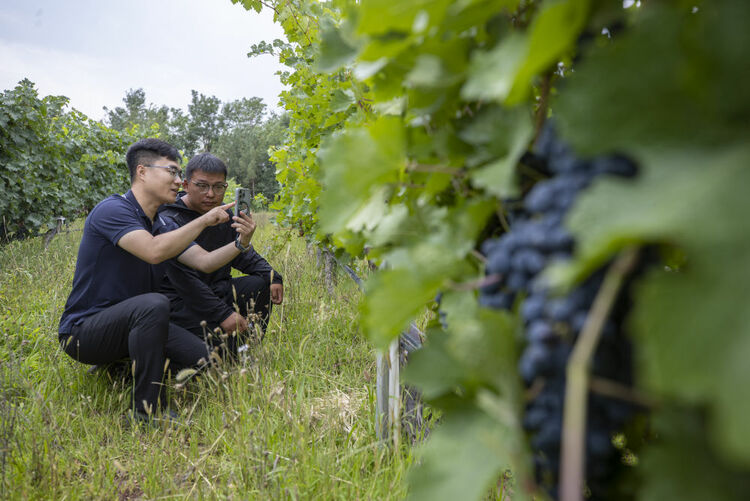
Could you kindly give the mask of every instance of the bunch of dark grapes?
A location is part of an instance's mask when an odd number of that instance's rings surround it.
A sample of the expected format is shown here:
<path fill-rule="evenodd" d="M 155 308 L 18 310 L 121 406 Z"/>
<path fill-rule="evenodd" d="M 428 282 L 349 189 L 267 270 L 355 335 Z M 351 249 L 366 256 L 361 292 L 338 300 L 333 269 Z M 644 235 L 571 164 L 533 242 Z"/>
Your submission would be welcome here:
<path fill-rule="evenodd" d="M 537 143 L 536 151 L 524 157 L 549 174 L 549 178 L 538 182 L 524 195 L 522 212 L 516 215 L 509 231 L 498 238 L 483 242 L 482 251 L 486 258 L 487 284 L 480 291 L 480 303 L 490 308 L 509 309 L 519 303 L 525 331 L 525 346 L 519 361 L 519 372 L 532 397 L 527 404 L 523 423 L 531 438 L 538 482 L 556 499 L 557 494 L 566 367 L 568 359 L 603 280 L 605 269 L 599 270 L 565 296 L 554 296 L 538 277 L 552 261 L 571 259 L 575 241 L 564 225 L 564 218 L 582 192 L 599 176 L 634 177 L 637 166 L 625 156 L 613 155 L 586 160 L 576 156 L 569 147 L 557 138 L 552 123 L 547 123 Z M 614 466 L 618 464 L 618 455 L 612 444 L 612 435 L 622 428 L 632 409 L 622 401 L 591 394 L 588 402 L 587 439 L 587 484 L 594 498 L 600 497 Z M 627 299 L 623 296 L 615 306 L 605 324 L 593 362 L 592 375 L 630 385 L 632 377 L 630 344 L 621 329 L 627 308 Z"/>

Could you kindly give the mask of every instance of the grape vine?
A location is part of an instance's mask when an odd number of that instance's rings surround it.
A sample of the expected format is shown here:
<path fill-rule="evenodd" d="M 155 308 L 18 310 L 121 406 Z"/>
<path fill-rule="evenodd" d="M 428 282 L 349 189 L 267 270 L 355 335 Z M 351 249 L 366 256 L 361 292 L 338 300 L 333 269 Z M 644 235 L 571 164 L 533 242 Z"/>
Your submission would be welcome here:
<path fill-rule="evenodd" d="M 273 52 L 287 65 L 281 102 L 291 116 L 287 142 L 273 153 L 283 190 L 275 202 L 282 223 L 298 227 L 311 240 L 336 248 L 338 253 L 390 263 L 368 280 L 361 310 L 361 328 L 382 347 L 441 294 L 440 310 L 445 320 L 429 326 L 427 345 L 411 361 L 406 375 L 443 414 L 442 421 L 423 448 L 421 464 L 410 475 L 410 493 L 417 499 L 480 499 L 512 471 L 515 499 L 531 498 L 546 488 L 555 495 L 564 380 L 559 376 L 609 263 L 626 248 L 660 249 L 665 264 L 641 270 L 622 289 L 630 298 L 626 308 L 618 299 L 604 327 L 592 374 L 615 380 L 625 393 L 654 403 L 646 425 L 618 436 L 620 449 L 613 448 L 612 435 L 631 414 L 622 398 L 589 397 L 589 492 L 602 493 L 596 486 L 599 464 L 619 462 L 618 454 L 632 454 L 626 487 L 610 483 L 604 498 L 746 499 L 750 438 L 745 422 L 750 406 L 747 363 L 750 318 L 744 305 L 749 277 L 750 240 L 744 219 L 748 212 L 750 93 L 747 89 L 750 4 L 742 0 L 635 2 L 576 0 L 356 1 L 236 0 L 249 9 L 272 8 L 288 39 L 254 47 L 250 54 Z M 540 377 L 550 382 L 540 389 L 533 383 Z"/>
<path fill-rule="evenodd" d="M 0 213 L 0 241 L 37 235 L 56 227 L 56 218 L 60 216 L 71 219 L 89 210 L 103 198 L 117 191 L 123 191 L 128 184 L 128 175 L 121 169 L 129 137 L 88 118 L 76 110 L 66 110 L 67 98 L 60 96 L 39 97 L 33 83 L 25 78 L 14 88 L 0 93 Z"/>
<path fill-rule="evenodd" d="M 538 181 L 523 199 L 523 208 L 516 213 L 511 228 L 499 238 L 484 242 L 482 248 L 487 257 L 486 272 L 492 279 L 480 289 L 479 303 L 492 308 L 509 310 L 523 297 L 519 311 L 524 326 L 525 344 L 519 360 L 519 372 L 532 397 L 527 402 L 523 420 L 524 429 L 530 433 L 537 480 L 556 499 L 558 493 L 563 437 L 563 416 L 568 386 L 567 369 L 580 334 L 591 315 L 590 311 L 604 280 L 604 269 L 595 272 L 564 296 L 554 294 L 544 282 L 543 272 L 550 262 L 571 260 L 575 240 L 562 222 L 581 192 L 600 176 L 634 177 L 637 172 L 636 164 L 624 156 L 606 156 L 587 161 L 577 157 L 556 136 L 552 123 L 548 121 L 538 140 L 533 163 L 552 176 L 548 179 Z M 609 498 L 604 494 L 615 472 L 618 458 L 610 437 L 622 430 L 631 412 L 628 403 L 592 394 L 588 403 L 586 434 L 586 476 L 588 487 L 594 498 Z M 632 367 L 631 346 L 622 329 L 628 298 L 622 295 L 620 303 L 601 327 L 601 342 L 597 344 L 591 370 L 594 376 L 624 387 L 632 386 Z"/>

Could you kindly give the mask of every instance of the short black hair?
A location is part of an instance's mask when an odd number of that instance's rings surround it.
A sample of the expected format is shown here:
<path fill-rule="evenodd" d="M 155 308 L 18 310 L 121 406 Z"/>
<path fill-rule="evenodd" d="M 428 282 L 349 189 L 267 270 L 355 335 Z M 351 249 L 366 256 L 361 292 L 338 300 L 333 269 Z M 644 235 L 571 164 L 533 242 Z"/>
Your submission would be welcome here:
<path fill-rule="evenodd" d="M 190 180 L 193 172 L 197 170 L 207 173 L 220 173 L 227 177 L 227 168 L 223 161 L 214 155 L 206 152 L 207 153 L 201 153 L 191 158 L 187 165 L 185 172 L 185 179 Z"/>
<path fill-rule="evenodd" d="M 180 163 L 182 157 L 177 149 L 170 144 L 162 140 L 154 138 L 145 138 L 136 142 L 130 146 L 126 154 L 126 161 L 130 174 L 131 184 L 135 176 L 137 165 L 145 165 L 164 157 L 168 159 Z"/>

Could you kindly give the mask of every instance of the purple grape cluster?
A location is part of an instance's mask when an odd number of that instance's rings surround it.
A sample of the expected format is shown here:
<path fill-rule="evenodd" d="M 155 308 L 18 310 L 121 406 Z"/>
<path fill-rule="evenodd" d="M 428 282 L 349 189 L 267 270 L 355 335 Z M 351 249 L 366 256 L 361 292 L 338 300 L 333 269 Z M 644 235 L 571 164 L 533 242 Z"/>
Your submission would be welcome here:
<path fill-rule="evenodd" d="M 517 214 L 509 231 L 495 239 L 485 241 L 481 249 L 486 258 L 486 285 L 480 289 L 480 304 L 497 309 L 519 308 L 524 325 L 525 345 L 519 361 L 519 372 L 526 386 L 533 389 L 533 398 L 527 403 L 523 425 L 530 435 L 538 480 L 554 498 L 557 492 L 566 366 L 576 339 L 582 329 L 604 277 L 603 268 L 564 296 L 553 295 L 539 278 L 550 263 L 571 258 L 575 243 L 573 237 L 564 224 L 563 220 L 582 192 L 599 176 L 634 177 L 637 173 L 636 165 L 625 156 L 615 155 L 586 159 L 578 158 L 571 149 L 557 137 L 552 124 L 548 122 L 541 134 L 535 151 L 525 156 L 550 176 L 536 183 L 524 196 L 522 214 Z M 618 458 L 611 441 L 612 434 L 622 428 L 632 409 L 621 401 L 590 394 L 588 405 L 587 438 L 587 481 L 592 491 L 599 485 L 603 485 Z M 606 321 L 592 367 L 595 376 L 630 385 L 632 363 L 629 342 L 620 330 L 627 307 L 623 298 Z"/>

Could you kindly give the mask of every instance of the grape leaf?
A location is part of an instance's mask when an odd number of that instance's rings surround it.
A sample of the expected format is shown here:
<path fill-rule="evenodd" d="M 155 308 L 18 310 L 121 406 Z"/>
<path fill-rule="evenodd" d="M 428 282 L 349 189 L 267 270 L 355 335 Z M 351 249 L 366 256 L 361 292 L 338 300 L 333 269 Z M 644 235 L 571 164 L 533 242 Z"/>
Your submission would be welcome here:
<path fill-rule="evenodd" d="M 703 419 L 694 413 L 683 409 L 667 408 L 659 411 L 653 418 L 653 427 L 659 436 L 659 441 L 643 453 L 640 470 L 645 479 L 639 499 L 646 501 L 662 501 L 666 499 L 676 499 L 688 501 L 702 501 L 708 499 L 727 501 L 738 501 L 747 499 L 750 488 L 750 477 L 745 473 L 738 472 L 715 455 L 705 437 L 705 424 Z"/>
<path fill-rule="evenodd" d="M 361 324 L 375 345 L 383 348 L 387 346 L 390 340 L 398 336 L 408 324 L 413 319 L 420 313 L 426 303 L 433 299 L 443 282 L 442 276 L 424 277 L 414 270 L 394 269 L 380 271 L 369 279 L 366 286 L 367 296 L 361 307 Z M 382 314 L 387 311 L 387 315 Z"/>
<path fill-rule="evenodd" d="M 437 24 L 442 20 L 450 0 L 415 0 L 407 2 L 396 2 L 388 0 L 363 0 L 359 5 L 358 13 L 359 21 L 357 28 L 359 34 L 380 35 L 392 32 L 399 32 L 410 33 L 415 28 L 425 29 L 424 23 Z"/>
<path fill-rule="evenodd" d="M 463 140 L 478 147 L 474 158 L 492 158 L 491 162 L 472 172 L 471 177 L 474 184 L 499 197 L 508 197 L 517 194 L 517 187 L 515 183 L 515 167 L 520 157 L 526 150 L 533 135 L 533 127 L 530 116 L 524 108 L 505 109 L 498 107 L 491 107 L 482 111 L 459 135 Z M 476 160 L 470 158 L 467 163 L 472 163 Z"/>
<path fill-rule="evenodd" d="M 695 404 L 708 404 L 712 410 L 714 434 L 724 454 L 750 465 L 750 429 L 746 425 L 750 399 L 750 370 L 746 362 L 750 352 L 750 311 L 745 304 L 750 291 L 750 234 L 747 230 L 747 215 L 750 211 L 750 201 L 745 188 L 750 185 L 750 147 L 739 147 L 721 154 L 712 151 L 643 153 L 643 170 L 635 182 L 601 181 L 580 199 L 568 221 L 578 240 L 577 262 L 572 266 L 558 271 L 552 277 L 574 279 L 603 264 L 617 249 L 634 242 L 663 242 L 680 246 L 686 254 L 687 262 L 678 272 L 655 271 L 648 275 L 636 294 L 637 301 L 633 315 L 643 385 L 652 391 Z"/>
<path fill-rule="evenodd" d="M 504 470 L 511 469 L 516 477 L 522 477 L 521 455 L 517 449 L 519 431 L 516 425 L 501 422 L 477 406 L 467 404 L 459 401 L 446 414 L 441 426 L 431 433 L 430 439 L 421 449 L 421 463 L 409 473 L 410 497 L 415 500 L 448 501 L 459 499 L 480 499 L 497 481 Z M 528 499 L 521 488 L 514 492 L 513 500 Z"/>
<path fill-rule="evenodd" d="M 322 32 L 318 57 L 316 59 L 316 70 L 323 72 L 332 72 L 352 62 L 358 53 L 358 48 L 344 36 L 345 31 L 343 27 L 336 26 L 330 18 L 324 18 L 321 22 L 321 28 Z"/>
<path fill-rule="evenodd" d="M 575 41 L 583 27 L 587 16 L 589 0 L 559 0 L 543 3 L 541 12 L 537 15 L 526 33 L 512 33 L 491 50 L 484 52 L 479 51 L 473 56 L 468 78 L 462 90 L 462 96 L 466 99 L 496 99 L 510 105 L 520 103 L 527 98 L 531 90 L 531 82 L 534 77 L 556 63 Z"/>
<path fill-rule="evenodd" d="M 425 54 L 418 57 L 414 66 L 411 71 L 407 74 L 405 83 L 408 85 L 425 87 L 440 86 L 451 83 L 446 81 L 446 75 L 440 58 L 430 54 Z"/>
<path fill-rule="evenodd" d="M 326 188 L 321 192 L 319 220 L 324 231 L 331 232 L 346 226 L 347 222 L 358 210 L 369 202 L 379 184 L 396 181 L 405 161 L 402 156 L 404 137 L 403 127 L 397 117 L 382 117 L 369 126 L 351 129 L 340 135 L 333 136 L 326 141 L 320 151 L 319 156 L 324 175 L 323 184 Z"/>
<path fill-rule="evenodd" d="M 263 6 L 261 0 L 231 0 L 233 4 L 239 4 L 243 6 L 247 10 L 253 10 L 258 13 L 260 13 Z"/>
<path fill-rule="evenodd" d="M 456 389 L 463 380 L 465 367 L 456 363 L 447 346 L 448 338 L 447 334 L 440 329 L 433 328 L 426 331 L 427 340 L 424 346 L 419 350 L 410 355 L 408 364 L 404 370 L 403 375 L 404 381 L 415 385 L 420 389 L 424 398 L 428 400 L 437 398 Z"/>
<path fill-rule="evenodd" d="M 355 101 L 355 97 L 353 91 L 349 89 L 342 90 L 340 89 L 336 89 L 333 94 L 331 102 L 331 110 L 334 112 L 339 112 L 347 110 Z"/>
<path fill-rule="evenodd" d="M 472 291 L 450 291 L 443 294 L 440 309 L 447 325 L 447 331 L 437 328 L 429 330 L 424 348 L 411 355 L 409 363 L 404 372 L 404 379 L 420 388 L 427 399 L 435 399 L 453 391 L 460 385 L 465 392 L 473 394 L 481 387 L 491 387 L 501 392 L 513 395 L 518 393 L 514 385 L 520 386 L 516 373 L 516 344 L 515 335 L 516 325 L 512 316 L 479 307 Z"/>
<path fill-rule="evenodd" d="M 743 21 L 750 18 L 750 3 L 743 0 L 719 0 L 704 3 L 695 11 L 687 3 L 677 8 L 655 3 L 638 10 L 640 18 L 633 28 L 615 37 L 612 44 L 590 50 L 567 81 L 553 107 L 559 114 L 563 133 L 581 153 L 609 152 L 613 150 L 630 151 L 640 148 L 669 145 L 679 147 L 685 143 L 715 146 L 745 141 L 750 133 L 750 86 L 740 83 L 750 81 L 750 61 L 744 48 L 750 46 L 750 30 L 745 29 Z"/>
<path fill-rule="evenodd" d="M 479 199 L 451 211 L 432 207 L 414 209 L 416 216 L 424 222 L 420 225 L 416 222 L 410 223 L 408 232 L 394 251 L 384 254 L 383 258 L 391 268 L 372 276 L 367 285 L 367 294 L 362 306 L 361 322 L 365 331 L 376 344 L 383 347 L 396 336 L 422 311 L 424 307 L 449 280 L 464 281 L 476 275 L 476 269 L 467 262 L 466 255 L 471 252 L 476 234 L 481 230 L 492 208 L 491 201 Z"/>

